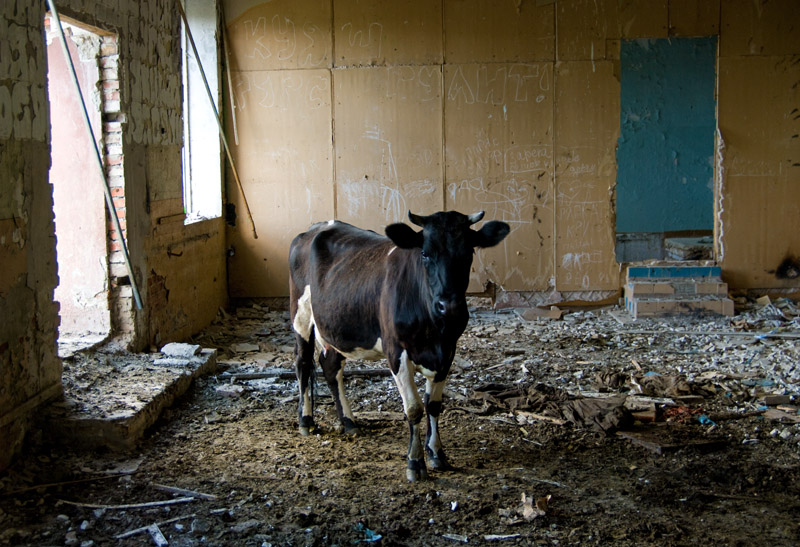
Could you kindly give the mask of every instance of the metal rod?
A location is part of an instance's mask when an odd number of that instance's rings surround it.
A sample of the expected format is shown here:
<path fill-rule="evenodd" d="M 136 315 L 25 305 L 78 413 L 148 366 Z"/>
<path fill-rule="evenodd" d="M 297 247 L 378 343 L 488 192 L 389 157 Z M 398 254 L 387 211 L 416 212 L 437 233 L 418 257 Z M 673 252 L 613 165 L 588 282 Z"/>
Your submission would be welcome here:
<path fill-rule="evenodd" d="M 252 214 L 242 185 L 232 157 L 228 143 L 218 111 L 215 105 L 213 97 L 190 29 L 186 15 L 180 0 L 175 0 L 184 23 L 185 29 L 203 80 L 213 112 L 219 128 L 219 133 L 223 143 L 232 172 L 240 192 L 252 229 L 254 239 L 258 238 Z"/>
<path fill-rule="evenodd" d="M 68 68 L 79 98 L 83 114 L 85 125 L 89 133 L 95 153 L 102 180 L 106 203 L 111 220 L 120 238 L 122 252 L 130 280 L 136 309 L 142 310 L 143 306 L 136 279 L 131 265 L 128 251 L 106 176 L 105 170 L 99 148 L 92 128 L 84 99 L 64 34 L 60 19 L 53 0 L 47 0 L 50 11 L 56 23 L 56 28 L 61 40 L 62 47 Z"/>

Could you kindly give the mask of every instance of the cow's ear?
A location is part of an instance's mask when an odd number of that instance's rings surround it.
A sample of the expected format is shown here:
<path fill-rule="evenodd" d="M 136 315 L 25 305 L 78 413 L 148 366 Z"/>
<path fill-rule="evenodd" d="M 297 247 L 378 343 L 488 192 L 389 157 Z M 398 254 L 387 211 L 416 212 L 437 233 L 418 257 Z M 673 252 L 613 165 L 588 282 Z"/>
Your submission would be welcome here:
<path fill-rule="evenodd" d="M 422 247 L 423 241 L 423 237 L 421 232 L 416 232 L 410 227 L 403 223 L 397 223 L 386 226 L 385 231 L 386 234 L 399 248 L 406 249 Z"/>
<path fill-rule="evenodd" d="M 480 230 L 472 232 L 472 246 L 481 248 L 492 247 L 500 243 L 510 232 L 510 227 L 507 223 L 498 221 L 491 221 L 484 224 Z"/>

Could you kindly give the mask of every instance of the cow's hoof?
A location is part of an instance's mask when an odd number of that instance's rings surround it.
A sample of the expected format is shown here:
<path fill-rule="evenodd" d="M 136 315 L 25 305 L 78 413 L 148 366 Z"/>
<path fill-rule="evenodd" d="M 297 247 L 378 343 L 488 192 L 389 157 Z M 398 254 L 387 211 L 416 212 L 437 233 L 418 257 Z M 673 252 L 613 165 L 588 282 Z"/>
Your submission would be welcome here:
<path fill-rule="evenodd" d="M 301 436 L 307 436 L 315 430 L 315 424 L 312 416 L 303 416 L 300 418 L 299 429 Z"/>
<path fill-rule="evenodd" d="M 431 464 L 432 468 L 438 471 L 448 471 L 453 469 L 448 460 L 443 450 L 440 449 L 435 455 L 431 450 L 427 449 L 428 458 Z"/>
<path fill-rule="evenodd" d="M 424 459 L 417 460 L 409 460 L 406 474 L 408 482 L 416 482 L 420 480 L 425 480 L 428 478 L 427 471 Z"/>
<path fill-rule="evenodd" d="M 341 432 L 348 436 L 356 437 L 360 435 L 360 431 L 357 425 L 353 421 L 348 418 L 344 418 L 341 428 Z"/>

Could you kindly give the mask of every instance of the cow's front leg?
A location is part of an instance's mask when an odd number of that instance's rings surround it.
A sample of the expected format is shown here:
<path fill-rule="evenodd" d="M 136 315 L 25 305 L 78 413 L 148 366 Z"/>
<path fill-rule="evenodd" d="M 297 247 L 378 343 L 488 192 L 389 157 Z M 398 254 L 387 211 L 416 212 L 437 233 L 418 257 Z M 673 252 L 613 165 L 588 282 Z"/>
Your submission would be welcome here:
<path fill-rule="evenodd" d="M 396 372 L 392 370 L 394 379 L 396 383 L 402 399 L 405 413 L 408 421 L 410 432 L 408 452 L 408 462 L 406 474 L 408 480 L 412 482 L 427 478 L 427 471 L 424 458 L 424 451 L 422 445 L 420 431 L 420 425 L 424 410 L 414 379 L 415 370 L 409 361 L 407 352 L 403 351 L 400 357 Z"/>
<path fill-rule="evenodd" d="M 442 398 L 445 381 L 437 382 L 427 377 L 425 399 L 425 404 L 428 421 L 428 426 L 425 444 L 425 450 L 434 469 L 439 470 L 446 470 L 451 469 L 442 447 L 439 432 L 439 419 L 442 409 Z"/>

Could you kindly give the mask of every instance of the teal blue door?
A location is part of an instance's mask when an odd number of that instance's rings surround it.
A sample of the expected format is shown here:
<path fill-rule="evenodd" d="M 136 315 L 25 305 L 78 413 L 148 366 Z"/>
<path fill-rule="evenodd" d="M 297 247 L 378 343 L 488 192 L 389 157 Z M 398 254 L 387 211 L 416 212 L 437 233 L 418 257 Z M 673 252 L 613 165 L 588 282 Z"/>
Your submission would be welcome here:
<path fill-rule="evenodd" d="M 686 231 L 711 231 L 713 226 L 714 133 L 716 128 L 716 107 L 715 94 L 717 37 L 694 38 L 647 39 L 623 41 L 621 45 L 621 103 L 620 134 L 617 153 L 617 234 L 644 233 L 664 233 Z"/>

